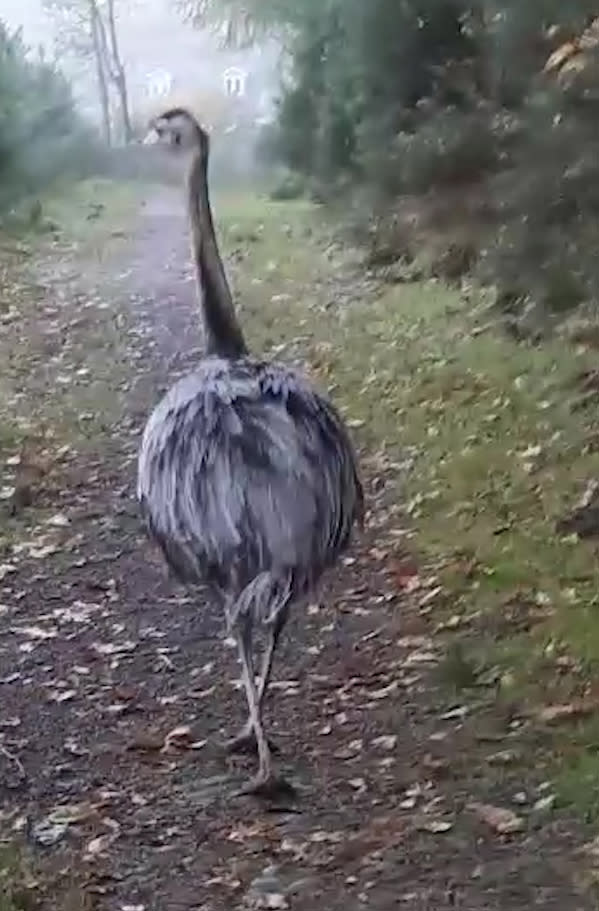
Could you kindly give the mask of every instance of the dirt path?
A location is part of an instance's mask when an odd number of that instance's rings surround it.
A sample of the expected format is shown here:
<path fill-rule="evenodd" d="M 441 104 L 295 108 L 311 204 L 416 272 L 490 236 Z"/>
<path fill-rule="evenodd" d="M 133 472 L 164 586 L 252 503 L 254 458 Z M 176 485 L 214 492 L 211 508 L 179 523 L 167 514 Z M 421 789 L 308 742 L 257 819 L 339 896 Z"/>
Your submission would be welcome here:
<path fill-rule="evenodd" d="M 579 909 L 595 907 L 590 894 L 579 890 L 583 833 L 551 810 L 551 793 L 540 769 L 535 781 L 524 780 L 514 757 L 529 744 L 521 724 L 498 712 L 487 690 L 474 705 L 452 702 L 435 671 L 444 646 L 429 610 L 434 584 L 420 567 L 420 587 L 410 595 L 400 543 L 405 536 L 396 486 L 397 466 L 373 452 L 363 454 L 371 512 L 368 533 L 331 580 L 321 604 L 293 619 L 278 660 L 270 718 L 284 768 L 301 790 L 297 806 L 265 808 L 250 799 L 232 796 L 251 764 L 221 756 L 218 740 L 235 729 L 244 712 L 234 652 L 222 646 L 220 619 L 207 604 L 195 603 L 170 581 L 140 531 L 134 499 L 136 445 L 147 411 L 170 381 L 193 366 L 199 341 L 179 196 L 164 191 L 143 206 L 136 235 L 98 263 L 73 253 L 38 264 L 43 296 L 61 294 L 60 308 L 36 315 L 37 323 L 62 338 L 61 354 L 37 358 L 28 388 L 36 381 L 51 399 L 66 365 L 81 370 L 77 356 L 108 301 L 117 326 L 118 368 L 100 351 L 97 369 L 116 374 L 114 396 L 107 378 L 86 393 L 96 407 L 86 445 L 72 445 L 64 458 L 61 484 L 47 485 L 35 518 L 26 509 L 14 521 L 0 561 L 0 821 L 4 831 L 24 840 L 60 892 L 72 870 L 74 885 L 63 908 L 97 907 L 101 911 L 213 911 L 238 908 L 439 911 L 443 909 Z M 479 804 L 510 811 L 502 817 Z M 47 906 L 63 911 L 54 896 Z"/>

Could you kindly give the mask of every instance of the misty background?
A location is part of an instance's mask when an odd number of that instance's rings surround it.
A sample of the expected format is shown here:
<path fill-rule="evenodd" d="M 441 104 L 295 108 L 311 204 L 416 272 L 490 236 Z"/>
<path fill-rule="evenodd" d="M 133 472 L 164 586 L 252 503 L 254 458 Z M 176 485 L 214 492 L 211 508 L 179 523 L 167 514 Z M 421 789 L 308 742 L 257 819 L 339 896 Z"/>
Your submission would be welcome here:
<path fill-rule="evenodd" d="M 238 106 L 238 111 L 264 120 L 273 116 L 273 101 L 277 86 L 279 54 L 274 42 L 264 41 L 250 48 L 236 49 L 223 47 L 222 35 L 210 28 L 195 29 L 179 15 L 172 0 L 128 0 L 115 4 L 119 46 L 126 72 L 132 116 L 142 118 L 152 107 L 152 101 L 173 93 L 198 92 L 222 97 L 223 104 L 233 96 L 228 92 L 227 75 L 232 68 L 241 70 L 243 104 Z M 49 58 L 57 57 L 61 69 L 72 82 L 73 94 L 82 112 L 99 123 L 98 93 L 92 58 L 82 51 L 82 42 L 73 36 L 73 16 L 68 8 L 84 8 L 85 4 L 44 2 L 40 0 L 2 0 L 0 14 L 11 29 L 23 28 L 23 42 L 34 52 L 40 46 Z"/>
<path fill-rule="evenodd" d="M 408 0 L 375 0 L 367 5 L 356 0 L 142 0 L 3 0 L 0 12 L 5 23 L 0 88 L 5 98 L 0 113 L 0 205 L 4 210 L 59 177 L 99 173 L 119 178 L 180 180 L 180 168 L 164 151 L 139 146 L 149 118 L 174 103 L 189 106 L 213 135 L 213 182 L 268 184 L 275 199 L 303 196 L 338 207 L 354 239 L 369 247 L 372 264 L 399 265 L 459 282 L 465 275 L 492 289 L 507 320 L 536 335 L 564 313 L 594 303 L 599 276 L 595 235 L 599 157 L 597 55 L 599 28 L 589 0 L 564 5 L 548 0 L 532 7 L 510 0 Z"/>

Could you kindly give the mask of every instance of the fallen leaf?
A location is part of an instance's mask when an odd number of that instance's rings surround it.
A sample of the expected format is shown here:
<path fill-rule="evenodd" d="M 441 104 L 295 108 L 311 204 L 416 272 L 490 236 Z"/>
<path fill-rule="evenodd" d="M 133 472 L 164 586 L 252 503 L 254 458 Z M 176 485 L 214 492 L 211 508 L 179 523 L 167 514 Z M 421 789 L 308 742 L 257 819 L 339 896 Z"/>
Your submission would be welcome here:
<path fill-rule="evenodd" d="M 520 754 L 514 750 L 501 750 L 487 756 L 487 762 L 491 765 L 508 765 L 518 761 Z"/>
<path fill-rule="evenodd" d="M 72 700 L 77 694 L 76 690 L 70 689 L 66 690 L 54 690 L 48 694 L 48 699 L 59 704 Z"/>
<path fill-rule="evenodd" d="M 66 527 L 70 524 L 70 520 L 66 515 L 62 514 L 56 514 L 46 520 L 46 524 L 50 525 L 50 526 L 59 528 Z"/>
<path fill-rule="evenodd" d="M 386 751 L 390 751 L 396 748 L 398 738 L 397 735 L 384 735 L 378 737 L 373 740 L 373 745 L 382 749 Z"/>
<path fill-rule="evenodd" d="M 85 849 L 85 858 L 90 859 L 96 857 L 101 854 L 106 852 L 119 836 L 119 826 L 115 822 L 112 831 L 105 833 L 94 838 L 89 841 Z"/>
<path fill-rule="evenodd" d="M 411 593 L 417 590 L 421 587 L 421 580 L 416 565 L 408 563 L 399 566 L 393 573 L 393 577 L 397 586 L 406 593 Z"/>
<path fill-rule="evenodd" d="M 599 703 L 595 700 L 579 700 L 568 704 L 548 706 L 540 710 L 538 714 L 538 719 L 545 723 L 554 723 L 572 718 L 578 718 L 590 715 L 599 710 Z"/>
<path fill-rule="evenodd" d="M 41 560 L 57 552 L 58 549 L 56 545 L 52 544 L 49 544 L 38 547 L 34 546 L 29 546 L 29 555 L 34 559 Z"/>
<path fill-rule="evenodd" d="M 166 735 L 162 748 L 162 752 L 170 752 L 180 750 L 190 749 L 194 741 L 191 730 L 188 726 L 181 726 L 176 727 Z"/>
<path fill-rule="evenodd" d="M 121 643 L 101 643 L 97 642 L 92 644 L 91 648 L 98 654 L 102 656 L 112 656 L 124 652 L 133 651 L 136 647 L 137 643 L 130 641 L 125 641 Z"/>
<path fill-rule="evenodd" d="M 439 659 L 436 653 L 424 650 L 422 651 L 415 651 L 409 654 L 406 659 L 402 663 L 402 667 L 409 667 L 415 664 L 434 664 L 438 663 Z"/>
<path fill-rule="evenodd" d="M 226 840 L 237 843 L 243 843 L 249 839 L 266 837 L 273 832 L 272 824 L 268 821 L 259 820 L 250 824 L 241 824 L 229 833 Z"/>
<path fill-rule="evenodd" d="M 368 698 L 373 699 L 378 701 L 383 699 L 390 695 L 398 689 L 399 685 L 398 681 L 393 681 L 388 685 L 380 689 L 374 690 L 367 693 Z"/>
<path fill-rule="evenodd" d="M 41 641 L 56 638 L 58 632 L 54 629 L 48 630 L 38 626 L 28 626 L 26 627 L 15 627 L 11 628 L 11 632 L 21 634 L 32 640 L 39 640 Z"/>
<path fill-rule="evenodd" d="M 436 834 L 443 834 L 450 831 L 453 827 L 453 822 L 446 820 L 432 820 L 424 823 L 420 826 L 421 829 Z"/>
<path fill-rule="evenodd" d="M 348 784 L 349 783 L 351 787 L 358 791 L 366 791 L 367 787 L 365 780 L 362 778 L 354 778 L 349 780 Z"/>
<path fill-rule="evenodd" d="M 464 719 L 468 713 L 469 710 L 467 706 L 460 706 L 448 711 L 441 716 L 441 720 Z"/>
<path fill-rule="evenodd" d="M 358 755 L 363 750 L 363 741 L 360 739 L 356 739 L 347 744 L 346 746 L 341 748 L 334 754 L 336 759 L 351 759 Z"/>
<path fill-rule="evenodd" d="M 556 797 L 553 793 L 548 795 L 540 798 L 534 803 L 532 810 L 536 812 L 543 812 L 552 809 L 555 803 Z"/>
<path fill-rule="evenodd" d="M 492 829 L 498 834 L 510 834 L 521 831 L 524 827 L 524 820 L 512 811 L 508 809 L 501 808 L 486 804 L 475 802 L 470 802 L 468 807 L 478 818 Z"/>
<path fill-rule="evenodd" d="M 583 853 L 599 861 L 599 835 L 591 841 L 585 844 L 579 849 L 580 853 Z"/>

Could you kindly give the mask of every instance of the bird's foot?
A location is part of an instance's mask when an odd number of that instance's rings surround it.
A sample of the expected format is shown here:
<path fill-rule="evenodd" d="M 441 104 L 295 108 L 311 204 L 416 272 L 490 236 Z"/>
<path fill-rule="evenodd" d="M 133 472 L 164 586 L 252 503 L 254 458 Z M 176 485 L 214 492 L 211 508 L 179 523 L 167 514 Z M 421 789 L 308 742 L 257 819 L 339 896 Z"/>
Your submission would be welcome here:
<path fill-rule="evenodd" d="M 242 787 L 239 793 L 242 795 L 249 795 L 272 800 L 293 798 L 298 794 L 293 785 L 281 776 L 275 774 L 270 770 L 266 772 L 258 772 L 257 776 Z"/>
<path fill-rule="evenodd" d="M 257 739 L 253 728 L 246 727 L 241 730 L 239 734 L 225 742 L 223 746 L 227 753 L 258 755 L 258 750 Z M 267 742 L 270 750 L 275 754 L 279 752 L 278 747 L 267 737 Z"/>

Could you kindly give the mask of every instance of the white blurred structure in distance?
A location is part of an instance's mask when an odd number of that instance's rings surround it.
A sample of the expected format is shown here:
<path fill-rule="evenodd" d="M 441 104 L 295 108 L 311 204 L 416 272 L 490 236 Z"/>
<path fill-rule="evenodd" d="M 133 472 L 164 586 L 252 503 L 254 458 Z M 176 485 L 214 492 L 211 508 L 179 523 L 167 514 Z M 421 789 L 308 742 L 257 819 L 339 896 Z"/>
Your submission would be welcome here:
<path fill-rule="evenodd" d="M 223 75 L 223 83 L 225 92 L 227 96 L 232 97 L 242 98 L 246 95 L 247 75 L 247 71 L 237 66 L 230 66 L 225 69 Z"/>

